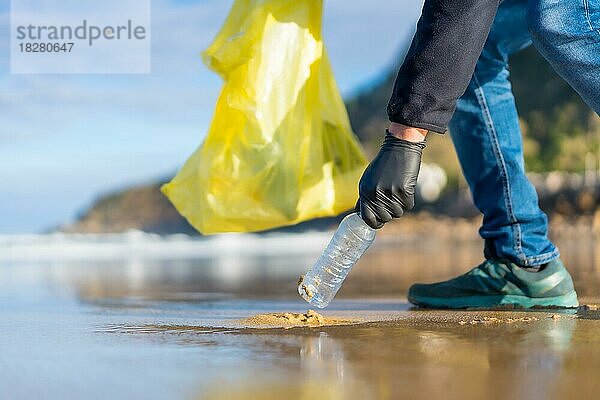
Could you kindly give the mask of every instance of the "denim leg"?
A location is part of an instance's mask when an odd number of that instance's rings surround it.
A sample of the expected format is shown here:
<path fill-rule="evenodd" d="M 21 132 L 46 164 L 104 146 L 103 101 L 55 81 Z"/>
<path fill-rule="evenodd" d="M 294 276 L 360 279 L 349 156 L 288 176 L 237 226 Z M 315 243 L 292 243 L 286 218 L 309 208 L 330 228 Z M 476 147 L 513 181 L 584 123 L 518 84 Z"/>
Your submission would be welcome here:
<path fill-rule="evenodd" d="M 530 0 L 527 18 L 528 25 L 535 46 L 550 63 L 558 74 L 570 84 L 590 107 L 600 114 L 600 0 Z"/>
<path fill-rule="evenodd" d="M 528 0 L 505 0 L 500 7 L 490 34 L 477 64 L 475 72 L 466 92 L 458 102 L 456 112 L 450 124 L 450 132 L 466 179 L 470 187 L 474 202 L 484 216 L 480 234 L 486 241 L 485 254 L 486 258 L 502 258 L 526 266 L 540 265 L 558 257 L 558 250 L 547 238 L 547 216 L 539 209 L 537 193 L 525 174 L 521 132 L 516 108 L 509 79 L 508 60 L 509 55 L 532 44 L 526 19 Z"/>

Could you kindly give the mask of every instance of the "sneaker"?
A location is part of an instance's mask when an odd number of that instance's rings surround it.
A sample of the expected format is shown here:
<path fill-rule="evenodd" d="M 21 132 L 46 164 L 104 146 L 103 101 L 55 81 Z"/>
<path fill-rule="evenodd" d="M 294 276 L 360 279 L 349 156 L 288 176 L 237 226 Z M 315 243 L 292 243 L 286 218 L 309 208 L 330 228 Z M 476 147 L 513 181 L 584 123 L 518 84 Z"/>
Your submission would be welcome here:
<path fill-rule="evenodd" d="M 430 284 L 415 284 L 410 287 L 408 295 L 408 300 L 415 305 L 434 308 L 530 308 L 534 307 L 555 308 L 576 308 L 579 304 L 571 277 L 561 261 L 557 259 L 550 262 L 539 272 L 530 272 L 508 261 L 500 260 L 487 260 L 467 273 L 447 281 Z"/>

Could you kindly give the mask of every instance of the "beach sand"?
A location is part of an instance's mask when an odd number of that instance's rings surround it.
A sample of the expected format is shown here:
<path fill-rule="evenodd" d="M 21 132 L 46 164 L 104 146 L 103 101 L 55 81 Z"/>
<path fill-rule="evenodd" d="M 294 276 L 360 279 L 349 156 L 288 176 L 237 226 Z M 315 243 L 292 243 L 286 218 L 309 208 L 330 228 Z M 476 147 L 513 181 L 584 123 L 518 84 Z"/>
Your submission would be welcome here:
<path fill-rule="evenodd" d="M 274 328 L 279 327 L 288 328 L 302 326 L 311 326 L 313 327 L 335 325 L 345 325 L 359 322 L 361 320 L 355 319 L 347 319 L 331 317 L 326 317 L 310 309 L 305 313 L 294 313 L 290 312 L 259 314 L 241 320 L 240 323 L 250 327 L 261 327 Z"/>

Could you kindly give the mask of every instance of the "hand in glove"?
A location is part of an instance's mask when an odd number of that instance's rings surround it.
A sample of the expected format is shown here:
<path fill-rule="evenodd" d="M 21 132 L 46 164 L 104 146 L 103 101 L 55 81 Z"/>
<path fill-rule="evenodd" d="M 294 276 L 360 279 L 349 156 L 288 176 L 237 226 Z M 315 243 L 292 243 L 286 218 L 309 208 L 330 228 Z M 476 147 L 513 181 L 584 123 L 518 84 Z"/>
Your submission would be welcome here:
<path fill-rule="evenodd" d="M 422 151 L 425 146 L 425 142 L 411 142 L 397 138 L 388 131 L 379 152 L 363 173 L 359 185 L 359 200 L 356 207 L 364 221 L 371 227 L 375 229 L 381 228 L 384 224 L 392 219 L 401 217 L 405 211 L 413 208 L 415 188 L 420 167 Z"/>

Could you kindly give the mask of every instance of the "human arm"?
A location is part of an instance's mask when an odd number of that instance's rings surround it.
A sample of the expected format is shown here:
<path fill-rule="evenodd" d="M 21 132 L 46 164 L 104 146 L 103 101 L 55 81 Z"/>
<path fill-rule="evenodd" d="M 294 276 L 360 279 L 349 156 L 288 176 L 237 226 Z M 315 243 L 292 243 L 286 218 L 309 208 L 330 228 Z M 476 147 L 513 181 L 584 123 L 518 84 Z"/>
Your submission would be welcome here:
<path fill-rule="evenodd" d="M 444 132 L 454 112 L 457 100 L 465 91 L 470 81 L 499 6 L 500 0 L 426 0 L 410 48 L 398 73 L 387 109 L 390 121 L 411 127 L 429 130 L 440 133 Z"/>
<path fill-rule="evenodd" d="M 391 123 L 379 153 L 366 169 L 359 184 L 360 197 L 357 207 L 366 223 L 373 228 L 380 228 L 391 219 L 400 217 L 414 206 L 414 198 L 425 137 L 429 130 L 443 134 L 455 109 L 457 100 L 466 90 L 496 14 L 500 0 L 426 0 L 411 46 L 397 77 L 387 111 Z"/>

